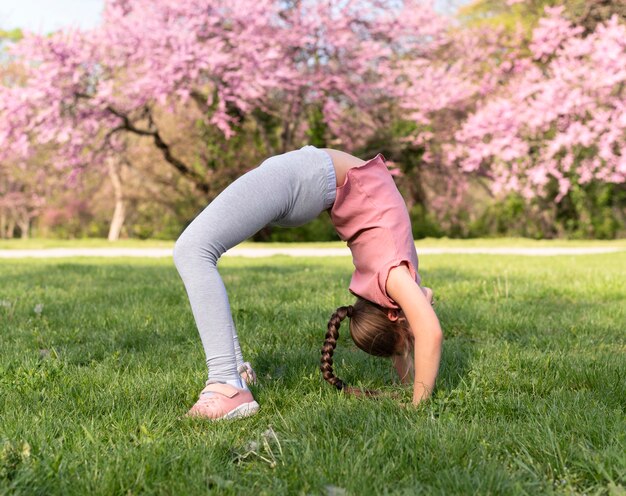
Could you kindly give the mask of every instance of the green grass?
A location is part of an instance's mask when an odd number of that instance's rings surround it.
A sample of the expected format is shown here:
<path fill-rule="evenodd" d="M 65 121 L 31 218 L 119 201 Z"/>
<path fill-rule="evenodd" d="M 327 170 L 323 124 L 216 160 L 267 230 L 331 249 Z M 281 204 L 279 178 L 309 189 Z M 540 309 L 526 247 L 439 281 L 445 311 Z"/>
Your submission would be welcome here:
<path fill-rule="evenodd" d="M 416 240 L 417 248 L 423 247 L 436 248 L 464 248 L 487 247 L 493 248 L 506 247 L 518 248 L 523 247 L 535 248 L 542 247 L 612 247 L 626 250 L 626 239 L 610 240 L 567 240 L 563 239 L 551 240 L 535 240 L 527 238 L 509 238 L 486 238 L 464 239 L 436 238 L 427 238 Z M 67 240 L 34 238 L 24 240 L 18 239 L 0 240 L 0 250 L 9 249 L 79 248 L 100 248 L 104 247 L 133 248 L 173 248 L 175 241 L 126 239 L 110 242 L 105 239 L 94 238 Z M 274 242 L 270 243 L 252 242 L 248 241 L 239 245 L 248 248 L 286 247 L 295 248 L 334 248 L 347 246 L 343 241 L 330 242 L 298 243 Z"/>
<path fill-rule="evenodd" d="M 218 423 L 180 418 L 193 403 L 205 380 L 204 358 L 185 292 L 171 260 L 106 259 L 0 260 L 0 494 L 328 494 L 333 495 L 412 494 L 625 494 L 626 480 L 626 279 L 626 252 L 606 255 L 544 257 L 426 255 L 419 258 L 424 283 L 435 289 L 437 308 L 446 338 L 435 397 L 417 409 L 407 405 L 411 390 L 396 384 L 390 361 L 368 356 L 354 347 L 343 329 L 335 361 L 337 374 L 350 384 L 402 392 L 405 401 L 356 399 L 339 393 L 323 381 L 317 365 L 326 323 L 334 307 L 353 301 L 346 290 L 352 269 L 349 257 L 317 259 L 278 257 L 263 259 L 224 258 L 220 263 L 245 357 L 254 364 L 261 382 L 253 391 L 262 408 L 255 417 Z"/>

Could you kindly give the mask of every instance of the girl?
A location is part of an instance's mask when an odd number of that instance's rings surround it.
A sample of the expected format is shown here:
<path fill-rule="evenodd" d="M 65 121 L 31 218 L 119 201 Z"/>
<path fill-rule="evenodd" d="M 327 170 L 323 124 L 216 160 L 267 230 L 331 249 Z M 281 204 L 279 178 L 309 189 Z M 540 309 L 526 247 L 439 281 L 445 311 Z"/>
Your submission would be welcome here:
<path fill-rule="evenodd" d="M 358 298 L 355 304 L 337 308 L 331 317 L 322 350 L 321 369 L 325 380 L 339 389 L 355 392 L 334 375 L 332 358 L 341 321 L 348 317 L 351 336 L 358 347 L 373 355 L 391 357 L 402 382 L 410 382 L 413 375 L 413 403 L 417 404 L 431 394 L 438 371 L 442 342 L 441 328 L 432 307 L 432 290 L 420 286 L 421 280 L 417 272 L 418 262 L 406 205 L 395 185 L 381 152 L 367 162 L 337 150 L 306 145 L 299 149 L 271 157 L 233 182 L 208 205 L 181 234 L 174 247 L 174 262 L 185 286 L 204 349 L 208 368 L 208 382 L 188 415 L 219 419 L 241 417 L 255 413 L 259 407 L 247 385 L 257 380 L 251 365 L 243 359 L 224 284 L 217 270 L 217 261 L 224 252 L 267 226 L 296 227 L 313 220 L 324 210 L 328 212 L 340 238 L 348 243 L 355 268 L 348 290 Z"/>

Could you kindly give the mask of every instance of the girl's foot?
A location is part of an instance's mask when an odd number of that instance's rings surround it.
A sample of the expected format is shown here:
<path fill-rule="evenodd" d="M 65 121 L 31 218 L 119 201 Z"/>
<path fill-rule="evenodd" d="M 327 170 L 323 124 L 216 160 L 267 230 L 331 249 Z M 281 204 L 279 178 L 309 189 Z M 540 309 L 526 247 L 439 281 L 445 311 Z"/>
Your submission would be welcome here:
<path fill-rule="evenodd" d="M 254 399 L 251 392 L 247 389 L 240 389 L 228 384 L 220 382 L 209 382 L 202 391 L 198 400 L 188 412 L 186 416 L 201 417 L 215 420 L 220 419 L 228 419 L 248 416 L 257 412 L 259 408 L 258 404 Z"/>
<path fill-rule="evenodd" d="M 249 362 L 245 362 L 238 368 L 238 372 L 243 381 L 247 384 L 257 384 L 257 377 Z"/>

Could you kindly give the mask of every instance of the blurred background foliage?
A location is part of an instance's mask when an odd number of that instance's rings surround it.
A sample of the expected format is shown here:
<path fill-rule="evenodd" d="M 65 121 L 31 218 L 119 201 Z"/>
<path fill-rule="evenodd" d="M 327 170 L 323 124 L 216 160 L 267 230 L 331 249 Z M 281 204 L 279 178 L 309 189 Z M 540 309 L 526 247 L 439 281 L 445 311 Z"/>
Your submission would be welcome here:
<path fill-rule="evenodd" d="M 275 116 L 260 109 L 245 114 L 235 107 L 229 109 L 230 114 L 239 118 L 234 135 L 228 141 L 216 127 L 207 125 L 197 107 L 181 106 L 172 111 L 161 109 L 155 117 L 172 147 L 200 177 L 211 177 L 206 191 L 200 191 L 197 184 L 184 175 L 176 174 L 146 136 L 128 136 L 125 145 L 127 151 L 108 176 L 98 169 L 86 170 L 68 183 L 65 172 L 47 168 L 43 174 L 17 173 L 15 168 L 0 167 L 0 190 L 5 202 L 0 201 L 0 237 L 46 237 L 73 238 L 110 236 L 114 204 L 124 205 L 118 237 L 129 238 L 175 239 L 204 206 L 239 175 L 253 168 L 279 148 L 287 130 Z M 626 197 L 624 185 L 591 181 L 583 184 L 576 181 L 561 202 L 554 202 L 558 184 L 548 184 L 554 191 L 552 196 L 528 199 L 515 192 L 495 199 L 480 177 L 470 178 L 466 202 L 435 213 L 428 199 L 442 188 L 442 172 L 428 167 L 422 159 L 425 149 L 417 143 L 407 143 L 405 138 L 417 129 L 415 122 L 403 119 L 402 112 L 397 109 L 389 126 L 382 127 L 351 153 L 367 160 L 380 151 L 401 170 L 395 180 L 407 203 L 415 238 L 447 236 L 461 238 L 497 236 L 522 236 L 539 239 L 560 237 L 609 239 L 624 236 Z M 626 2 L 619 0 L 539 0 L 517 1 L 477 0 L 459 8 L 455 14 L 458 30 L 486 26 L 511 32 L 525 32 L 519 50 L 523 50 L 547 6 L 564 6 L 567 19 L 591 34 L 598 24 L 616 15 L 626 21 Z M 268 227 L 260 231 L 253 239 L 267 241 L 322 241 L 338 239 L 328 215 L 324 212 L 318 219 L 302 227 L 286 229 Z M 320 147 L 343 148 L 324 120 L 323 108 L 312 104 L 305 112 L 307 143 Z M 451 121 L 466 116 L 457 112 L 439 113 L 428 130 L 446 127 Z M 1 77 L 19 80 L 20 70 L 5 56 Z M 23 37 L 20 30 L 0 31 L 3 48 Z M 28 194 L 45 199 L 38 203 L 14 202 L 9 209 L 9 198 Z M 46 163 L 48 150 L 42 148 L 34 161 Z"/>

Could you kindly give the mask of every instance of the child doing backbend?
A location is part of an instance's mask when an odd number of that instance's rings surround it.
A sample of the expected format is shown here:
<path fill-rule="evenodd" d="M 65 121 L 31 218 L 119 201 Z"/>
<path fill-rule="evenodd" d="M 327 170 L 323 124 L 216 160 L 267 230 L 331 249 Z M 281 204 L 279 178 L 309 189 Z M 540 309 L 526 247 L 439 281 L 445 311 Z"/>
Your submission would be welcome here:
<path fill-rule="evenodd" d="M 339 389 L 350 390 L 333 374 L 332 359 L 341 321 L 348 316 L 351 337 L 358 347 L 372 355 L 390 357 L 403 383 L 413 382 L 413 403 L 417 404 L 431 394 L 438 371 L 442 344 L 442 331 L 432 305 L 432 290 L 420 287 L 417 256 L 406 206 L 380 153 L 367 162 L 337 150 L 306 145 L 299 149 L 271 157 L 230 184 L 201 212 L 179 237 L 174 247 L 174 262 L 185 286 L 204 349 L 208 368 L 208 380 L 197 401 L 187 414 L 215 419 L 242 417 L 255 413 L 259 407 L 247 386 L 256 379 L 252 366 L 243 359 L 224 284 L 217 270 L 217 261 L 223 253 L 267 226 L 296 227 L 315 219 L 323 210 L 328 211 L 339 236 L 349 244 L 355 268 L 349 289 L 358 299 L 353 305 L 339 307 L 331 316 L 322 350 L 321 368 L 324 379 Z"/>

